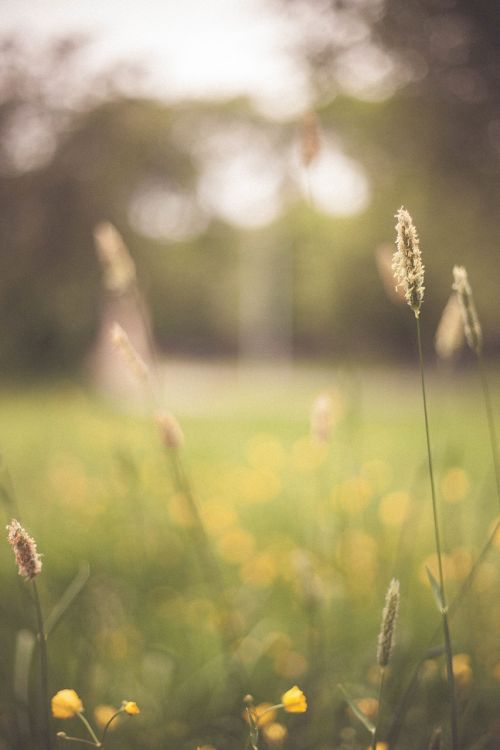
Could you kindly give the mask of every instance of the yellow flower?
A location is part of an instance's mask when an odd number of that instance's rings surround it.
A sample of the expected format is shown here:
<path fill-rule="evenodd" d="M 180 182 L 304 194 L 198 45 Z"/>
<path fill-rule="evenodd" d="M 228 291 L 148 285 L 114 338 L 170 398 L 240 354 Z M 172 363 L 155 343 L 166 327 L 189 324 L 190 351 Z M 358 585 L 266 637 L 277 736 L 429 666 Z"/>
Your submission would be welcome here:
<path fill-rule="evenodd" d="M 110 705 L 100 704 L 94 710 L 94 716 L 97 723 L 99 727 L 103 728 L 107 725 L 109 721 L 116 713 L 117 709 Z M 115 724 L 113 722 L 109 728 L 110 731 L 115 728 Z"/>
<path fill-rule="evenodd" d="M 63 689 L 56 693 L 51 700 L 52 714 L 55 718 L 64 719 L 70 718 L 83 711 L 83 704 L 77 693 L 71 689 Z"/>
<path fill-rule="evenodd" d="M 287 735 L 287 731 L 286 727 L 279 723 L 274 722 L 264 727 L 263 732 L 266 740 L 269 744 L 274 745 L 280 746 L 283 742 Z"/>
<path fill-rule="evenodd" d="M 293 713 L 304 713 L 307 709 L 307 701 L 305 696 L 298 686 L 294 686 L 283 694 L 281 700 L 285 711 Z"/>
<path fill-rule="evenodd" d="M 140 710 L 136 703 L 137 702 L 129 701 L 124 701 L 122 705 L 122 710 L 127 714 L 130 716 L 138 715 L 140 712 Z"/>

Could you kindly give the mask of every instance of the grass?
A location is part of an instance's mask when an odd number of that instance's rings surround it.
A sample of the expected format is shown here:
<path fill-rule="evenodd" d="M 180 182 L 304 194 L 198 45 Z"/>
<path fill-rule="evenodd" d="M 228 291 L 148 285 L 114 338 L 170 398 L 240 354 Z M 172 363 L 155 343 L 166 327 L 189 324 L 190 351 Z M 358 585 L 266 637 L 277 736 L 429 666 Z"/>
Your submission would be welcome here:
<path fill-rule="evenodd" d="M 435 606 L 425 575 L 424 562 L 432 564 L 433 534 L 417 373 L 401 370 L 300 367 L 288 372 L 253 370 L 238 373 L 230 367 L 196 368 L 180 365 L 169 368 L 169 394 L 186 436 L 185 462 L 243 634 L 236 653 L 246 675 L 243 687 L 228 670 L 220 646 L 217 607 L 207 589 L 191 546 L 185 504 L 173 487 L 155 426 L 131 401 L 114 405 L 73 384 L 0 394 L 2 457 L 15 486 L 21 521 L 37 540 L 45 565 L 38 584 L 45 614 L 55 605 L 84 559 L 90 563 L 91 579 L 48 640 L 50 691 L 76 688 L 92 721 L 95 706 L 136 700 L 142 715 L 110 732 L 106 747 L 152 750 L 210 745 L 220 750 L 245 746 L 242 696 L 250 692 L 258 702 L 278 703 L 283 692 L 297 682 L 310 698 L 308 714 L 278 719 L 288 726 L 287 748 L 366 748 L 371 738 L 347 707 L 336 686 L 341 681 L 355 700 L 377 697 L 376 643 L 384 594 L 393 575 L 401 580 L 401 609 L 393 662 L 387 671 L 377 737 L 384 740 L 414 666 L 421 659 L 436 624 Z M 498 511 L 481 387 L 474 373 L 458 375 L 433 372 L 427 383 L 448 597 L 453 598 L 477 554 Z M 498 546 L 480 567 L 474 586 L 453 618 L 454 649 L 460 656 L 456 674 L 462 746 L 470 749 L 484 737 L 495 737 L 500 686 Z M 443 655 L 427 659 L 398 738 L 398 748 L 425 748 L 433 728 L 442 724 L 446 737 L 448 709 Z M 7 544 L 0 548 L 2 675 L 13 674 L 16 635 L 21 628 L 34 629 L 27 588 L 17 576 Z M 309 443 L 308 411 L 317 392 L 331 388 L 342 407 L 330 450 Z M 0 687 L 5 747 L 28 748 L 21 729 L 29 722 L 24 706 L 15 704 L 10 676 Z M 77 719 L 54 723 L 54 729 L 78 733 Z M 493 404 L 499 403 L 499 376 L 491 377 Z M 8 521 L 14 509 L 6 506 L 3 517 Z"/>

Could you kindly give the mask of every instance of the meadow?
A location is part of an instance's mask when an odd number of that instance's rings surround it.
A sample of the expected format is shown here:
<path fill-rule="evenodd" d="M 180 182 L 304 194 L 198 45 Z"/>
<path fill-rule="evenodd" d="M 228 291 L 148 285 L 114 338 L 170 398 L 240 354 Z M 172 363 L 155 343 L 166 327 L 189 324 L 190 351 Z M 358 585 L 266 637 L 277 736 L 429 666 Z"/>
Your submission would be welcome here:
<path fill-rule="evenodd" d="M 141 714 L 117 719 L 105 741 L 109 749 L 248 748 L 249 725 L 244 718 L 244 695 L 251 693 L 256 703 L 277 704 L 288 689 L 298 684 L 308 698 L 307 713 L 283 712 L 259 732 L 258 747 L 365 749 L 372 736 L 348 705 L 339 684 L 368 719 L 378 724 L 379 748 L 428 748 L 434 729 L 443 727 L 444 747 L 448 747 L 449 704 L 440 620 L 425 568 L 436 571 L 424 431 L 417 369 L 348 364 L 267 369 L 165 364 L 165 395 L 185 434 L 182 458 L 218 573 L 218 582 L 206 574 L 190 505 L 173 481 L 169 457 L 149 410 L 131 391 L 129 399 L 110 401 L 73 382 L 28 390 L 4 389 L 0 398 L 4 522 L 16 516 L 36 539 L 44 567 L 37 582 L 45 614 L 50 613 L 76 576 L 74 595 L 48 638 L 50 696 L 65 688 L 75 689 L 96 732 L 123 700 L 137 701 Z M 475 369 L 465 356 L 466 364 L 429 368 L 428 396 L 448 598 L 461 597 L 451 619 L 461 748 L 498 748 L 500 683 L 498 539 L 493 539 L 476 566 L 499 512 L 483 398 Z M 0 549 L 2 597 L 1 748 L 36 748 L 40 709 L 36 658 L 27 674 L 30 634 L 36 631 L 29 587 L 17 574 L 7 542 Z M 378 687 L 377 642 L 386 591 L 393 576 L 400 581 L 401 597 L 395 645 L 387 672 L 380 716 L 376 720 Z M 332 434 L 311 435 L 310 412 L 317 395 L 328 393 Z M 89 739 L 76 716 L 64 721 L 53 718 L 52 731 Z M 494 366 L 489 367 L 494 403 L 500 403 L 500 377 Z M 420 670 L 407 704 L 401 702 L 418 664 Z"/>

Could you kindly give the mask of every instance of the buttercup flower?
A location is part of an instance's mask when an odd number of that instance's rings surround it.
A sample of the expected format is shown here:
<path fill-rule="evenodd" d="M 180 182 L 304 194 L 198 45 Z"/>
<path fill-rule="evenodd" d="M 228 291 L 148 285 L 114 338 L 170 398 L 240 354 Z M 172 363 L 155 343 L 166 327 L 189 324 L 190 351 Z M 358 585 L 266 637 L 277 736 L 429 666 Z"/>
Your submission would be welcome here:
<path fill-rule="evenodd" d="M 305 696 L 301 689 L 297 686 L 294 686 L 283 694 L 281 700 L 285 711 L 292 713 L 302 713 L 307 711 L 307 701 Z"/>
<path fill-rule="evenodd" d="M 52 714 L 55 718 L 64 719 L 70 718 L 83 711 L 83 704 L 77 693 L 71 689 L 64 689 L 57 692 L 53 697 L 51 702 Z"/>
<path fill-rule="evenodd" d="M 140 710 L 136 703 L 137 702 L 129 701 L 124 701 L 122 705 L 122 709 L 127 715 L 132 716 L 140 714 Z"/>

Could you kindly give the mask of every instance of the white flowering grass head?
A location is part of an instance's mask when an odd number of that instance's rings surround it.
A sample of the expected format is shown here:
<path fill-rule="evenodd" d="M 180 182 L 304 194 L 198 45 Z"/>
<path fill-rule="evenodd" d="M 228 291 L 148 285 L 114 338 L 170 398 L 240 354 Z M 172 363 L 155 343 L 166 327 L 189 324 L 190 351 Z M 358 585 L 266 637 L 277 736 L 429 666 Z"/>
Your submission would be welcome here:
<path fill-rule="evenodd" d="M 385 605 L 382 616 L 382 622 L 378 640 L 377 657 L 377 662 L 381 668 L 385 668 L 389 663 L 394 643 L 395 629 L 399 610 L 400 594 L 400 585 L 398 579 L 392 579 L 389 586 L 386 596 Z"/>
<path fill-rule="evenodd" d="M 132 344 L 127 334 L 121 326 L 116 322 L 111 326 L 110 333 L 110 340 L 115 349 L 118 353 L 128 370 L 138 381 L 143 382 L 147 380 L 149 374 L 149 370 L 146 364 L 142 358 L 138 353 Z"/>
<path fill-rule="evenodd" d="M 94 237 L 97 255 L 102 265 L 104 274 L 103 281 L 105 287 L 110 291 L 118 293 L 125 293 L 136 280 L 135 265 L 119 232 L 110 222 L 101 222 L 94 228 Z"/>
<path fill-rule="evenodd" d="M 418 235 L 409 212 L 402 206 L 396 214 L 396 249 L 394 253 L 392 266 L 396 283 L 396 288 L 402 288 L 406 301 L 413 311 L 417 319 L 420 314 L 420 310 L 424 295 L 424 266 L 422 262 Z"/>

